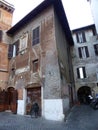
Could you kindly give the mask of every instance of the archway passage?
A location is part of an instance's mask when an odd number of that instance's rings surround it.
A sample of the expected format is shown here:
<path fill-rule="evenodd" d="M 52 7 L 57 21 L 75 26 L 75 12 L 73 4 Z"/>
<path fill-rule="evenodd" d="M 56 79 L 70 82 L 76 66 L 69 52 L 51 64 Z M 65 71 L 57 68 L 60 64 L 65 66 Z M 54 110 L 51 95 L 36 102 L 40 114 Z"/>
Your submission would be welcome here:
<path fill-rule="evenodd" d="M 87 86 L 82 86 L 82 88 L 81 86 L 77 92 L 78 100 L 79 100 L 81 104 L 89 104 L 90 102 L 89 98 L 88 97 L 90 94 L 91 96 L 91 88 Z"/>

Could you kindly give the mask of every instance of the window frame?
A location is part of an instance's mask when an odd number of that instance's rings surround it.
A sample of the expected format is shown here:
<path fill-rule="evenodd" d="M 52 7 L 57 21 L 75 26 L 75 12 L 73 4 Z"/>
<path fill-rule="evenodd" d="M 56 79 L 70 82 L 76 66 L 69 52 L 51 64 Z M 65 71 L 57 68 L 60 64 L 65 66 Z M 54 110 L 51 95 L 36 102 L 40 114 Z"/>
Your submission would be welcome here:
<path fill-rule="evenodd" d="M 26 50 L 28 42 L 28 33 L 26 33 L 24 34 L 20 37 L 20 39 L 19 52 L 21 52 L 25 50 Z M 24 43 L 25 43 L 25 44 L 24 45 Z"/>
<path fill-rule="evenodd" d="M 94 44 L 94 51 L 96 56 L 98 56 L 98 44 Z"/>
<path fill-rule="evenodd" d="M 90 57 L 89 53 L 88 46 L 81 46 L 83 47 L 78 47 L 78 51 L 79 57 L 80 59 L 84 59 Z"/>
<path fill-rule="evenodd" d="M 2 19 L 2 11 L 0 9 L 0 19 Z"/>
<path fill-rule="evenodd" d="M 86 71 L 85 67 L 83 65 L 82 67 L 78 67 L 77 70 L 77 78 L 79 79 L 83 79 L 87 78 Z"/>
<path fill-rule="evenodd" d="M 38 26 L 32 29 L 32 46 L 36 45 L 40 43 L 40 26 Z"/>
<path fill-rule="evenodd" d="M 3 32 L 4 31 L 0 30 L 0 43 L 2 40 Z"/>
<path fill-rule="evenodd" d="M 15 75 L 15 68 L 12 68 L 11 71 L 11 77 L 12 79 Z"/>
<path fill-rule="evenodd" d="M 19 38 L 18 40 L 13 43 L 14 44 L 9 44 L 8 53 L 8 58 L 10 59 L 16 57 L 19 53 L 19 41 L 20 43 Z"/>
<path fill-rule="evenodd" d="M 86 38 L 85 31 L 79 31 L 76 33 L 76 37 L 77 43 L 85 43 L 86 42 Z"/>
<path fill-rule="evenodd" d="M 33 67 L 33 73 L 34 73 L 38 72 L 39 64 L 39 60 L 37 59 L 32 61 Z"/>
<path fill-rule="evenodd" d="M 16 46 L 17 45 L 13 44 L 13 52 L 12 57 L 16 57 Z"/>

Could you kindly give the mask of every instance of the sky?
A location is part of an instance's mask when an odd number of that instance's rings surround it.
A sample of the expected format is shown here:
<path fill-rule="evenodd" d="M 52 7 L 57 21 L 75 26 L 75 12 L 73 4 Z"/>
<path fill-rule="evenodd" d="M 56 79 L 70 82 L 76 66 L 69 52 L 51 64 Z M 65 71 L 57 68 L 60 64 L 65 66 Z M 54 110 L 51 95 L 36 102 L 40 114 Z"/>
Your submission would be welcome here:
<path fill-rule="evenodd" d="M 89 25 L 94 23 L 91 11 L 89 2 L 86 1 L 88 0 L 62 0 L 62 1 L 65 11 L 68 21 L 69 25 L 71 30 L 81 27 Z M 14 13 L 13 14 L 13 20 L 12 25 L 14 25 L 30 12 L 32 10 L 44 0 L 5 0 L 8 2 L 14 5 L 15 9 Z"/>

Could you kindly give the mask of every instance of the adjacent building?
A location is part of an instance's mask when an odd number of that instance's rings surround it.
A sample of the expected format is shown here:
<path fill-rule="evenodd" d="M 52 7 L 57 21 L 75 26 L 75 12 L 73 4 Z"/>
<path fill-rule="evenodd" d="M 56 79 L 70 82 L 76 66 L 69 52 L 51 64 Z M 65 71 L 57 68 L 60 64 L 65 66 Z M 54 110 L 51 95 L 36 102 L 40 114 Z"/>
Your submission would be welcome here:
<path fill-rule="evenodd" d="M 4 0 L 0 0 L 0 30 L 7 30 L 11 27 L 12 23 L 13 14 L 14 8 L 14 6 L 13 5 L 9 3 Z"/>
<path fill-rule="evenodd" d="M 78 100 L 82 103 L 87 103 L 87 96 L 89 95 L 93 95 L 94 97 L 97 93 L 98 95 L 98 35 L 97 37 L 96 32 L 95 25 L 93 24 L 88 26 L 87 26 L 73 30 L 72 29 L 72 34 L 74 42 L 74 46 L 72 48 L 72 58 L 73 64 L 74 78 L 75 82 L 76 94 L 77 100 Z"/>
<path fill-rule="evenodd" d="M 94 19 L 95 24 L 97 32 L 98 35 L 98 9 L 97 11 L 98 5 L 98 0 L 86 0 L 90 2 L 92 14 Z"/>
<path fill-rule="evenodd" d="M 10 27 L 11 29 L 12 19 L 14 9 L 13 5 L 12 5 L 7 2 L 3 0 L 0 0 L 0 111 L 5 111 L 3 110 L 9 109 L 8 100 L 7 101 L 9 94 L 10 96 L 10 93 L 8 94 L 9 93 L 4 91 L 7 89 L 8 85 L 9 69 L 8 51 L 8 48 L 9 44 L 8 46 L 7 41 L 11 40 L 7 37 L 6 32 Z"/>
<path fill-rule="evenodd" d="M 8 52 L 8 45 L 6 43 L 6 39 L 7 37 L 5 35 L 6 30 L 7 30 L 11 27 L 12 21 L 12 17 L 14 9 L 13 5 L 10 4 L 3 0 L 0 0 L 0 90 L 2 90 L 6 88 L 7 88 L 8 78 L 8 54 L 7 56 Z"/>

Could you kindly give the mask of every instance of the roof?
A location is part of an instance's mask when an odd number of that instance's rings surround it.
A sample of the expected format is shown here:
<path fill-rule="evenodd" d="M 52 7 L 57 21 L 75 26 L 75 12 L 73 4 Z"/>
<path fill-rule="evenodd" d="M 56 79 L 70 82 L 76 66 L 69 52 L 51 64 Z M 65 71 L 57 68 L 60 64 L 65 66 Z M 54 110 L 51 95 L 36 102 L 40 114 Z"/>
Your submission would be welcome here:
<path fill-rule="evenodd" d="M 4 0 L 0 0 L 0 7 L 4 8 L 4 9 L 8 10 L 8 11 L 13 13 L 14 9 L 14 6 L 6 1 Z"/>
<path fill-rule="evenodd" d="M 7 31 L 7 34 L 14 35 L 15 33 L 16 32 L 21 28 L 26 25 L 29 21 L 35 17 L 45 9 L 50 6 L 53 5 L 57 15 L 58 15 L 58 17 L 63 29 L 64 29 L 65 34 L 68 40 L 70 45 L 73 45 L 74 44 L 73 41 L 71 33 L 67 19 L 65 13 L 61 0 L 45 0 L 33 10 L 22 19 L 15 25 Z"/>
<path fill-rule="evenodd" d="M 81 30 L 86 30 L 91 29 L 95 29 L 95 24 L 91 24 L 91 25 L 86 26 L 75 29 L 72 30 L 73 33 Z"/>

